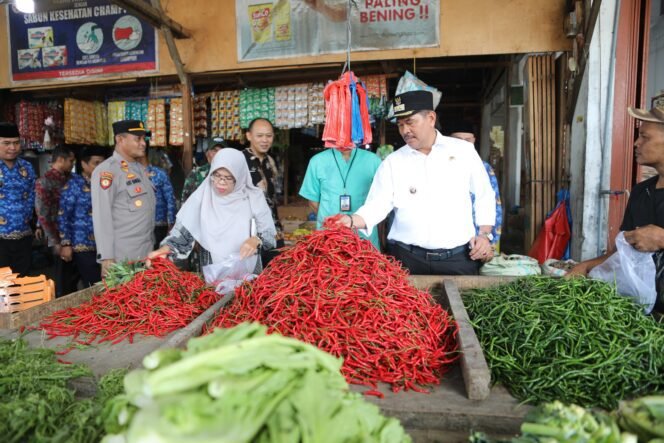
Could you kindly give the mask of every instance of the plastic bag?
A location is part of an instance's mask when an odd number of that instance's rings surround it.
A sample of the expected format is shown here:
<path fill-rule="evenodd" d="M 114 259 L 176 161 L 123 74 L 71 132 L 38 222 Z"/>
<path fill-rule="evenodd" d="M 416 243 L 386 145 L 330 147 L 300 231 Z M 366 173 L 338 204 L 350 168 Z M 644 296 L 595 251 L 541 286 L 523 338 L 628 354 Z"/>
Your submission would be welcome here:
<path fill-rule="evenodd" d="M 561 277 L 566 275 L 568 271 L 572 269 L 577 263 L 576 261 L 572 260 L 566 260 L 548 259 L 541 265 L 542 273 L 543 275 L 550 276 Z"/>
<path fill-rule="evenodd" d="M 539 264 L 536 260 L 530 257 L 516 254 L 510 255 L 506 255 L 502 254 L 493 258 L 493 259 L 482 266 L 479 271 L 480 275 L 489 276 L 518 276 L 539 275 L 541 271 Z"/>
<path fill-rule="evenodd" d="M 436 88 L 428 85 L 407 70 L 399 80 L 395 94 L 398 95 L 407 92 L 419 90 L 425 90 L 431 92 L 433 95 L 433 108 L 436 109 L 439 104 L 443 94 Z M 394 113 L 392 104 L 390 105 L 387 119 L 390 120 L 394 119 Z"/>
<path fill-rule="evenodd" d="M 624 238 L 624 233 L 620 232 L 616 237 L 616 252 L 605 261 L 591 270 L 589 274 L 590 278 L 616 284 L 618 292 L 622 295 L 631 297 L 636 303 L 643 305 L 646 313 L 651 313 L 657 297 L 656 284 L 656 269 L 652 253 L 639 251 L 632 247 Z"/>
<path fill-rule="evenodd" d="M 539 263 L 543 263 L 549 258 L 561 259 L 565 253 L 568 244 L 571 237 L 571 231 L 568 220 L 566 205 L 564 201 L 560 201 L 544 222 L 544 224 L 530 250 L 528 255 L 538 260 Z"/>
<path fill-rule="evenodd" d="M 256 269 L 258 254 L 242 259 L 238 253 L 232 253 L 222 261 L 208 265 L 203 267 L 203 273 L 206 282 L 211 285 L 215 285 L 215 291 L 220 294 L 224 294 L 230 292 L 244 281 L 249 281 L 255 278 L 254 270 Z"/>

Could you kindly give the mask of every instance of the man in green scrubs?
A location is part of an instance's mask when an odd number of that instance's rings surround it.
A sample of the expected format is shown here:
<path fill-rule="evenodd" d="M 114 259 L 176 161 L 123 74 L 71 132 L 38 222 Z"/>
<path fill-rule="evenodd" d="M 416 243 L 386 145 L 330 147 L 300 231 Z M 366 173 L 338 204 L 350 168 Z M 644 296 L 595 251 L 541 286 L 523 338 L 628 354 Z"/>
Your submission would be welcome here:
<path fill-rule="evenodd" d="M 380 158 L 375 153 L 358 148 L 350 150 L 327 149 L 311 158 L 299 194 L 308 200 L 311 208 L 317 215 L 317 228 L 320 229 L 325 218 L 340 213 L 351 214 L 364 204 L 375 174 L 381 162 Z M 370 240 L 375 247 L 380 251 L 380 243 L 377 229 L 374 229 L 369 237 L 360 234 L 361 237 Z"/>

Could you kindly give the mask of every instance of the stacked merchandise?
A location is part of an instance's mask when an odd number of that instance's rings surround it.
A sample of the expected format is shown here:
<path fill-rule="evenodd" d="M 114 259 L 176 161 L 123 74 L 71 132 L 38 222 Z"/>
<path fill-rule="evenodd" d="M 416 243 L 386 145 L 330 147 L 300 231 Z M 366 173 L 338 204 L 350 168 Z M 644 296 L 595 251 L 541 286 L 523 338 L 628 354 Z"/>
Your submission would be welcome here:
<path fill-rule="evenodd" d="M 63 127 L 63 113 L 61 104 L 56 101 L 45 102 L 30 102 L 23 100 L 16 105 L 15 115 L 21 138 L 24 143 L 24 148 L 42 151 L 45 132 L 45 120 L 50 116 L 53 120 L 53 125 L 56 131 L 54 135 L 56 141 L 62 138 L 60 133 Z"/>
<path fill-rule="evenodd" d="M 169 144 L 173 146 L 182 146 L 184 143 L 184 129 L 183 106 L 181 98 L 174 98 L 170 100 L 170 123 Z"/>
<path fill-rule="evenodd" d="M 147 127 L 152 133 L 150 141 L 150 145 L 154 147 L 166 147 L 166 120 L 165 99 L 155 99 L 153 100 L 149 100 L 148 105 L 148 111 L 146 125 Z"/>
<path fill-rule="evenodd" d="M 323 124 L 325 120 L 325 104 L 323 95 L 324 87 L 325 87 L 324 83 L 313 83 L 308 85 L 308 126 L 313 126 L 317 124 Z"/>
<path fill-rule="evenodd" d="M 65 137 L 65 143 L 70 144 L 97 144 L 97 125 L 96 106 L 95 102 L 66 98 L 65 101 L 65 123 L 64 127 Z"/>
<path fill-rule="evenodd" d="M 257 118 L 265 118 L 274 123 L 275 121 L 275 102 L 277 91 L 273 88 L 265 88 L 263 89 L 245 89 L 240 92 L 239 106 L 240 122 L 241 128 L 248 128 L 251 121 Z"/>
<path fill-rule="evenodd" d="M 239 140 L 241 132 L 240 127 L 240 91 L 223 91 L 214 93 L 210 97 L 211 135 L 214 137 L 221 137 L 225 139 L 229 139 Z"/>
<path fill-rule="evenodd" d="M 108 121 L 107 110 L 103 102 L 96 101 L 94 102 L 95 112 L 95 123 L 96 131 L 95 144 L 98 145 L 103 146 L 107 144 L 108 136 Z"/>
<path fill-rule="evenodd" d="M 307 126 L 309 115 L 309 85 L 305 84 L 294 85 L 277 88 L 275 94 L 275 125 L 280 128 L 299 128 Z"/>
<path fill-rule="evenodd" d="M 369 114 L 373 117 L 379 119 L 384 118 L 388 113 L 387 104 L 388 91 L 387 88 L 387 80 L 385 75 L 378 75 L 374 76 L 368 76 L 364 77 L 364 84 L 365 84 L 369 101 Z"/>
<path fill-rule="evenodd" d="M 124 120 L 125 112 L 125 101 L 114 101 L 108 103 L 107 107 L 108 125 L 109 130 L 108 133 L 108 145 L 113 146 L 115 145 L 113 131 L 111 130 L 113 122 Z"/>
<path fill-rule="evenodd" d="M 197 137 L 208 137 L 207 124 L 207 99 L 208 95 L 199 95 L 194 98 L 194 135 Z"/>
<path fill-rule="evenodd" d="M 125 111 L 124 120 L 139 120 L 143 122 L 146 122 L 148 118 L 148 100 L 133 100 L 125 102 Z"/>

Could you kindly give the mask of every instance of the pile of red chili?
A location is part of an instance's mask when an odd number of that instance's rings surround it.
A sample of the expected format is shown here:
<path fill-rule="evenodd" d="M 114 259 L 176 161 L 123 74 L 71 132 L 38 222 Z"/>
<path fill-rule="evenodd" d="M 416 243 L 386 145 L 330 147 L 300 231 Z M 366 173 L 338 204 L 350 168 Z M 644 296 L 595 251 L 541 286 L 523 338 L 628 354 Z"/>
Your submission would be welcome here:
<path fill-rule="evenodd" d="M 52 338 L 58 336 L 73 336 L 76 343 L 90 344 L 100 337 L 99 342 L 110 341 L 115 344 L 127 339 L 132 342 L 135 334 L 158 336 L 164 336 L 177 329 L 185 326 L 217 300 L 219 296 L 197 275 L 193 273 L 179 271 L 172 262 L 161 258 L 153 260 L 151 268 L 135 274 L 132 280 L 126 283 L 106 290 L 95 296 L 88 302 L 81 305 L 56 312 L 45 319 L 39 326 Z M 85 333 L 85 340 L 78 338 Z"/>
<path fill-rule="evenodd" d="M 376 382 L 390 383 L 394 392 L 404 388 L 423 392 L 423 386 L 439 383 L 441 376 L 457 356 L 456 334 L 459 327 L 443 308 L 426 292 L 415 289 L 408 280 L 408 273 L 391 258 L 384 256 L 367 241 L 361 239 L 348 228 L 331 228 L 314 232 L 275 258 L 256 280 L 238 287 L 233 302 L 222 310 L 211 326 L 230 327 L 246 321 L 256 321 L 268 326 L 270 330 L 307 342 L 344 359 L 342 371 L 349 382 L 374 387 L 365 394 L 383 396 L 376 388 Z"/>

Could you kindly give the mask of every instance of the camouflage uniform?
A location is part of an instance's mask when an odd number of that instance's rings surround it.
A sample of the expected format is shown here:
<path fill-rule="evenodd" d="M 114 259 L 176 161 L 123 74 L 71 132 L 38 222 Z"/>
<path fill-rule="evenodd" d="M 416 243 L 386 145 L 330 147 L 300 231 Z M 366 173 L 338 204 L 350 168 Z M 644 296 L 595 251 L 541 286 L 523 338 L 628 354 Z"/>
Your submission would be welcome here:
<path fill-rule="evenodd" d="M 192 170 L 185 180 L 182 193 L 181 206 L 188 198 L 198 187 L 205 179 L 208 174 L 211 166 L 207 164 L 196 168 Z"/>

